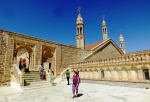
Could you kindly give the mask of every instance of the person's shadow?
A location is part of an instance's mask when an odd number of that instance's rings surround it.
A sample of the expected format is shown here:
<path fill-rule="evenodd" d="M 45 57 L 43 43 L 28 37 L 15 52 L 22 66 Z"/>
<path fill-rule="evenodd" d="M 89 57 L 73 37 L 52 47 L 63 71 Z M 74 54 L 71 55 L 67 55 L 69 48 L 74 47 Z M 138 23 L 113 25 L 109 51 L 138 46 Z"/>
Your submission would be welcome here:
<path fill-rule="evenodd" d="M 80 93 L 76 96 L 79 97 L 80 97 L 84 94 Z"/>

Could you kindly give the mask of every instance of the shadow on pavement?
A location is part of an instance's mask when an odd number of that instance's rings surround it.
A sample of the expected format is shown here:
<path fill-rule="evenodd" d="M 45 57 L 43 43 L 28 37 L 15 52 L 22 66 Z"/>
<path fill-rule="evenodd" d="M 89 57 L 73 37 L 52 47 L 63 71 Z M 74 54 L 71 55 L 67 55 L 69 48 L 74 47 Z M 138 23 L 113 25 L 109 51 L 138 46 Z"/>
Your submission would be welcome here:
<path fill-rule="evenodd" d="M 79 93 L 77 97 L 80 97 L 84 94 L 81 93 Z"/>

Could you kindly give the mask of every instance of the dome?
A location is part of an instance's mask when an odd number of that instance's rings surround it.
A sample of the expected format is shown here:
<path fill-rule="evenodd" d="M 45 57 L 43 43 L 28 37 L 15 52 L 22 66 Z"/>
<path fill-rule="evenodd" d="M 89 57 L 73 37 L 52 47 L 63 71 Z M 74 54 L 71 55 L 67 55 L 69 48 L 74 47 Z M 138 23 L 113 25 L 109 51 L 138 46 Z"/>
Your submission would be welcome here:
<path fill-rule="evenodd" d="M 105 19 L 104 21 L 103 19 L 102 25 L 106 25 Z"/>
<path fill-rule="evenodd" d="M 78 16 L 76 24 L 81 24 L 79 23 L 83 24 L 83 20 L 80 14 L 78 14 Z"/>
<path fill-rule="evenodd" d="M 124 39 L 122 35 L 120 34 L 119 40 L 120 42 L 124 42 Z"/>

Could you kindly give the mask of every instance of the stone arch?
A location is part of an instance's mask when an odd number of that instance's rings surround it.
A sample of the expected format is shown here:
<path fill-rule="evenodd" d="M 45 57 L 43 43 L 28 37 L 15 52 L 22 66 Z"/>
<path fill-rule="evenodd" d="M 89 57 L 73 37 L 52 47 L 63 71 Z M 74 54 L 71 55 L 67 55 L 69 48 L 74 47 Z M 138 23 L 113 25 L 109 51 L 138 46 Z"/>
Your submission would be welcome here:
<path fill-rule="evenodd" d="M 141 69 L 150 69 L 146 66 L 142 66 Z"/>
<path fill-rule="evenodd" d="M 21 49 L 25 48 L 30 55 L 32 51 L 32 50 L 29 46 L 25 45 L 21 45 L 23 46 L 20 46 L 16 49 L 15 50 L 14 56 L 16 57 L 18 51 Z"/>
<path fill-rule="evenodd" d="M 30 47 L 26 45 L 22 45 L 22 46 L 17 47 L 14 52 L 14 58 L 15 62 L 18 66 L 20 69 L 21 71 L 21 69 L 25 69 L 25 71 L 29 71 L 29 68 L 33 68 L 33 62 L 32 64 L 33 60 L 33 56 L 32 58 L 33 53 L 31 52 L 33 52 L 31 48 Z"/>
<path fill-rule="evenodd" d="M 145 80 L 149 80 L 150 79 L 149 70 L 147 66 L 143 66 L 141 67 L 142 71 L 143 79 Z"/>
<path fill-rule="evenodd" d="M 46 62 L 48 60 L 46 59 L 53 58 L 53 56 L 51 48 L 47 46 L 43 46 L 42 57 L 42 62 Z"/>

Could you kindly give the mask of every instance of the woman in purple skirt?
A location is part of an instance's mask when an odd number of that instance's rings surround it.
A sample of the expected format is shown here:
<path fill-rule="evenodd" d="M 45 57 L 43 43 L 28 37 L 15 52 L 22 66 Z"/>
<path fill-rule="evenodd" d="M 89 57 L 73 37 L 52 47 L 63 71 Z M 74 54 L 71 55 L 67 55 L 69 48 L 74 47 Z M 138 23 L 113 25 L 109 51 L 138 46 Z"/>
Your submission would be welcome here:
<path fill-rule="evenodd" d="M 76 98 L 78 94 L 78 90 L 79 80 L 78 74 L 75 70 L 74 72 L 73 79 L 72 89 L 73 95 L 73 99 L 75 96 Z"/>

